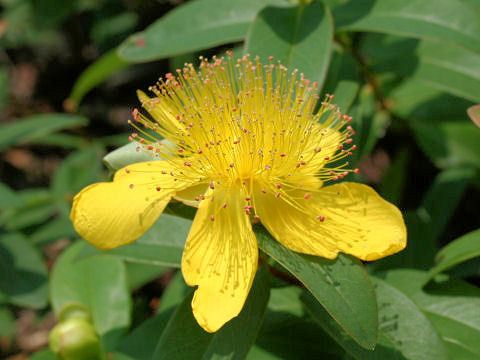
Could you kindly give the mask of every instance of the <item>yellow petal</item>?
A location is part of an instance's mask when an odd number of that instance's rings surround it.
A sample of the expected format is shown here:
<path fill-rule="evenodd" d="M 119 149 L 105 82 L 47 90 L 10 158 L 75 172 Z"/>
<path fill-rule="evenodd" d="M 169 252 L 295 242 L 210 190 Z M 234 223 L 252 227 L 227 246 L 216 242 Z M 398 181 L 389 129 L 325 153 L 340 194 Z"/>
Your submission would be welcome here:
<path fill-rule="evenodd" d="M 258 259 L 258 252 L 256 240 L 252 230 L 249 217 L 245 214 L 243 209 L 245 195 L 240 195 L 240 189 L 229 189 L 222 192 L 216 189 L 213 194 L 214 200 L 210 198 L 212 191 L 207 194 L 207 199 L 201 202 L 188 237 L 182 260 L 182 272 L 186 282 L 191 286 L 198 285 L 192 303 L 193 313 L 200 326 L 208 332 L 215 332 L 228 321 L 239 314 L 247 297 L 255 275 Z"/>
<path fill-rule="evenodd" d="M 384 200 L 371 188 L 365 185 L 348 182 L 325 187 L 310 195 L 308 199 L 304 199 L 304 193 L 298 190 L 288 196 L 277 198 L 269 194 L 255 193 L 255 208 L 262 222 L 276 239 L 290 249 L 298 252 L 330 258 L 335 258 L 338 252 L 348 253 L 363 260 L 375 260 L 395 253 L 405 248 L 406 244 L 406 228 L 400 211 L 393 205 Z"/>
<path fill-rule="evenodd" d="M 206 191 L 208 187 L 208 184 L 199 184 L 190 187 L 184 190 L 177 192 L 174 197 L 177 200 L 188 206 L 196 207 L 198 208 L 200 201 L 198 200 Z"/>
<path fill-rule="evenodd" d="M 146 232 L 160 216 L 175 190 L 186 186 L 184 182 L 175 181 L 175 177 L 169 174 L 162 174 L 160 169 L 171 170 L 171 165 L 163 161 L 150 162 L 133 164 L 117 171 L 113 182 L 93 184 L 85 188 L 75 196 L 70 217 L 76 230 L 83 238 L 96 247 L 103 249 L 110 249 L 133 242 Z"/>

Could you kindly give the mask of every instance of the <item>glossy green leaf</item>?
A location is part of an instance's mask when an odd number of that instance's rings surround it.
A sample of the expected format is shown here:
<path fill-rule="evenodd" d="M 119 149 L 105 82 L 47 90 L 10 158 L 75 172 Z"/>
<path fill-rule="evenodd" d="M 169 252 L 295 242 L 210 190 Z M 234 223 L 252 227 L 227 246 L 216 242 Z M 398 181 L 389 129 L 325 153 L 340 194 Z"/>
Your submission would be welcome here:
<path fill-rule="evenodd" d="M 168 285 L 161 297 L 157 315 L 143 323 L 125 338 L 113 356 L 112 360 L 151 360 L 157 346 L 158 341 L 177 306 L 181 304 L 185 298 L 192 290 L 184 282 L 181 272 L 178 271 Z M 140 264 L 131 264 L 135 266 Z"/>
<path fill-rule="evenodd" d="M 81 116 L 64 114 L 39 114 L 30 116 L 5 125 L 0 126 L 0 151 L 12 145 L 26 143 L 30 141 L 39 141 L 39 139 L 46 137 L 50 134 L 66 129 L 74 127 L 83 126 L 87 124 L 87 119 Z"/>
<path fill-rule="evenodd" d="M 16 192 L 7 185 L 1 182 L 0 183 L 0 209 L 10 208 L 13 207 L 17 206 L 22 202 L 20 196 L 18 196 Z"/>
<path fill-rule="evenodd" d="M 458 264 L 473 258 L 480 256 L 480 230 L 476 230 L 465 235 L 451 242 L 439 251 L 436 257 L 436 263 L 435 267 L 431 269 L 429 277 L 432 278 L 437 274 L 446 270 Z"/>
<path fill-rule="evenodd" d="M 170 282 L 167 288 L 162 295 L 159 307 L 158 308 L 158 312 L 164 312 L 172 309 L 179 305 L 189 293 L 191 289 L 186 284 L 183 278 L 182 272 L 178 270 Z"/>
<path fill-rule="evenodd" d="M 271 289 L 270 297 L 264 321 L 254 347 L 249 352 L 247 359 L 251 360 L 296 359 L 343 359 L 344 351 L 314 322 L 308 318 L 299 296 L 305 291 L 299 287 L 288 286 L 280 288 Z"/>
<path fill-rule="evenodd" d="M 393 111 L 396 115 L 407 119 L 421 148 L 430 159 L 440 168 L 456 166 L 469 166 L 480 167 L 480 161 L 477 155 L 480 150 L 480 131 L 467 117 L 465 112 L 472 103 L 455 97 L 445 94 L 423 82 L 416 80 L 410 80 L 399 87 L 392 93 Z"/>
<path fill-rule="evenodd" d="M 0 110 L 2 110 L 5 105 L 6 105 L 10 91 L 9 90 L 10 83 L 9 82 L 9 75 L 7 70 L 5 66 L 0 66 Z"/>
<path fill-rule="evenodd" d="M 169 269 L 166 267 L 156 265 L 130 262 L 126 262 L 125 265 L 128 279 L 128 283 L 130 291 L 134 291 L 162 275 Z"/>
<path fill-rule="evenodd" d="M 417 141 L 427 155 L 433 159 L 436 165 L 442 168 L 456 166 L 471 166 L 480 167 L 480 159 L 477 154 L 480 153 L 480 129 L 469 121 L 453 121 L 432 122 L 422 121 L 411 122 Z"/>
<path fill-rule="evenodd" d="M 253 22 L 246 37 L 245 52 L 254 57 L 258 55 L 265 64 L 270 56 L 274 56 L 275 60 L 280 60 L 289 70 L 298 69 L 306 78 L 319 83 L 321 88 L 326 76 L 331 56 L 333 40 L 333 21 L 329 9 L 320 2 L 314 2 L 308 5 L 300 5 L 288 8 L 274 7 L 267 7 L 260 12 Z"/>
<path fill-rule="evenodd" d="M 267 5 L 277 3 L 288 3 L 280 0 L 244 0 L 240 2 L 232 0 L 195 0 L 178 7 L 155 22 L 142 32 L 133 35 L 121 44 L 118 51 L 119 57 L 132 62 L 146 62 L 184 53 L 191 52 L 241 40 L 244 38 L 250 23 L 260 9 Z"/>
<path fill-rule="evenodd" d="M 438 282 L 432 282 L 422 289 L 423 285 L 429 277 L 428 272 L 407 269 L 401 270 L 399 269 L 380 274 L 385 280 L 411 298 L 424 313 L 439 333 L 449 352 L 452 359 L 465 360 L 480 358 L 480 344 L 478 340 L 480 336 L 480 294 L 480 289 L 465 282 L 446 278 Z"/>
<path fill-rule="evenodd" d="M 456 44 L 480 53 L 480 16 L 461 0 L 437 0 L 434 4 L 420 0 L 406 0 L 402 1 L 392 0 L 364 0 L 360 1 L 353 0 L 341 6 L 336 7 L 333 12 L 337 30 L 379 32 L 403 36 L 434 40 L 444 43 Z"/>
<path fill-rule="evenodd" d="M 33 354 L 28 358 L 31 360 L 57 360 L 57 358 L 55 354 L 48 349 L 44 349 L 46 350 L 41 350 Z"/>
<path fill-rule="evenodd" d="M 29 236 L 31 242 L 37 245 L 44 245 L 52 242 L 62 238 L 69 238 L 71 239 L 77 237 L 76 233 L 73 227 L 71 220 L 67 217 L 60 217 L 53 219 L 40 226 L 36 227 L 35 231 Z"/>
<path fill-rule="evenodd" d="M 137 151 L 137 148 L 139 148 L 140 144 L 136 142 L 131 142 L 118 148 L 106 155 L 103 159 L 104 164 L 112 171 L 116 171 L 130 164 L 139 162 L 159 160 L 159 158 L 154 156 L 150 153 L 141 150 Z"/>
<path fill-rule="evenodd" d="M 284 247 L 269 235 L 263 228 L 257 227 L 255 231 L 260 248 L 284 267 L 298 279 L 314 295 L 316 299 L 350 336 L 361 345 L 366 348 L 372 349 L 375 345 L 377 337 L 377 306 L 372 285 L 367 274 L 360 261 L 350 256 L 342 254 L 334 261 L 296 253 Z"/>
<path fill-rule="evenodd" d="M 378 343 L 374 351 L 365 350 L 359 346 L 348 336 L 342 330 L 328 315 L 322 307 L 310 296 L 301 297 L 305 305 L 311 314 L 326 331 L 350 354 L 356 359 L 388 359 L 429 360 L 450 359 L 444 344 L 427 318 L 409 298 L 384 281 L 373 278 L 379 307 L 379 334 Z"/>
<path fill-rule="evenodd" d="M 122 41 L 126 36 L 134 31 L 139 17 L 137 13 L 133 11 L 123 11 L 123 12 L 113 15 L 102 17 L 97 21 L 95 22 L 90 31 L 91 38 L 94 43 L 101 48 L 108 48 L 120 41 Z"/>
<path fill-rule="evenodd" d="M 430 268 L 433 264 L 437 246 L 437 241 L 439 237 L 447 227 L 452 216 L 464 194 L 469 183 L 475 175 L 475 172 L 467 168 L 452 168 L 439 173 L 423 198 L 421 206 L 415 211 L 411 211 L 407 213 L 405 218 L 408 231 L 408 245 L 406 249 L 399 253 L 374 263 L 373 266 L 378 269 L 390 268 L 395 266 L 400 267 L 408 267 L 420 269 L 425 269 Z"/>
<path fill-rule="evenodd" d="M 385 133 L 379 130 L 381 126 L 376 126 L 374 121 L 375 113 L 375 101 L 374 94 L 371 88 L 372 87 L 364 86 L 359 91 L 356 105 L 352 108 L 351 113 L 353 117 L 352 125 L 356 132 L 355 139 L 355 144 L 359 147 L 353 154 L 354 158 L 353 162 L 356 163 L 362 158 L 369 155 L 369 153 L 377 142 L 380 136 Z M 384 120 L 385 116 L 381 113 L 380 117 L 381 123 L 385 124 Z M 376 131 L 373 130 L 377 127 Z"/>
<path fill-rule="evenodd" d="M 184 246 L 191 224 L 190 220 L 166 214 L 163 214 L 151 228 L 138 240 L 131 244 L 107 251 L 101 251 L 88 244 L 86 244 L 84 249 L 79 253 L 79 258 L 85 258 L 100 254 L 106 254 L 113 255 L 127 261 L 143 263 L 161 266 L 180 267 L 183 250 Z"/>
<path fill-rule="evenodd" d="M 395 204 L 399 204 L 401 200 L 405 190 L 408 173 L 407 168 L 409 160 L 409 152 L 406 147 L 398 151 L 387 171 L 382 178 L 379 188 L 380 195 L 385 199 Z"/>
<path fill-rule="evenodd" d="M 53 215 L 57 209 L 54 198 L 48 189 L 40 189 L 31 188 L 16 192 L 16 201 L 7 205 L 0 214 L 0 224 L 4 226 L 7 230 L 12 231 L 22 229 L 43 223 Z"/>
<path fill-rule="evenodd" d="M 77 260 L 77 256 L 86 243 L 82 241 L 72 245 L 58 258 L 53 270 L 50 284 L 51 300 L 54 311 L 57 315 L 63 306 L 74 301 L 84 304 L 90 310 L 95 328 L 102 337 L 102 342 L 108 351 L 115 346 L 126 329 L 130 324 L 130 298 L 125 267 L 121 260 L 111 257 L 101 256 L 87 259 Z"/>
<path fill-rule="evenodd" d="M 161 336 L 173 312 L 173 308 L 169 311 L 163 312 L 144 322 L 123 340 L 111 359 L 114 360 L 151 360 L 156 347 L 158 340 Z"/>
<path fill-rule="evenodd" d="M 222 327 L 218 332 L 211 334 L 204 331 L 196 322 L 192 314 L 191 303 L 193 294 L 189 295 L 176 310 L 162 334 L 152 360 L 166 359 L 171 360 L 180 359 L 184 360 L 193 359 L 244 359 L 255 340 L 262 323 L 269 295 L 268 273 L 263 269 L 259 269 L 246 302 L 240 314 Z"/>
<path fill-rule="evenodd" d="M 86 94 L 92 89 L 102 82 L 129 65 L 129 62 L 122 59 L 118 56 L 116 49 L 103 55 L 80 74 L 75 83 L 67 101 L 67 106 L 71 108 L 68 110 L 75 110 L 78 105 Z"/>
<path fill-rule="evenodd" d="M 40 252 L 28 242 L 24 235 L 13 233 L 0 236 L 0 297 L 4 298 L 9 302 L 16 305 L 31 308 L 42 308 L 46 306 L 48 298 L 47 269 Z"/>
<path fill-rule="evenodd" d="M 15 333 L 15 319 L 14 315 L 10 309 L 6 306 L 1 305 L 3 306 L 0 306 L 0 337 L 10 337 L 14 335 Z"/>
<path fill-rule="evenodd" d="M 361 80 L 359 76 L 359 69 L 356 61 L 351 52 L 345 50 L 334 44 L 333 51 L 328 71 L 328 73 L 322 93 L 327 93 L 335 95 L 333 102 L 341 109 L 342 113 L 348 113 L 359 92 Z"/>
<path fill-rule="evenodd" d="M 70 202 L 74 195 L 90 184 L 101 180 L 103 167 L 100 160 L 102 150 L 95 146 L 91 146 L 87 149 L 84 149 L 74 152 L 64 159 L 53 175 L 51 186 L 52 190 L 60 200 L 66 200 Z"/>
<path fill-rule="evenodd" d="M 476 102 L 480 102 L 480 94 L 478 90 L 480 87 L 480 69 L 478 65 L 480 62 L 480 54 L 469 50 L 428 41 L 422 41 L 416 52 L 419 59 L 418 64 L 413 74 L 414 78 L 417 78 L 440 90 L 465 99 Z M 480 16 L 478 20 L 480 24 Z"/>

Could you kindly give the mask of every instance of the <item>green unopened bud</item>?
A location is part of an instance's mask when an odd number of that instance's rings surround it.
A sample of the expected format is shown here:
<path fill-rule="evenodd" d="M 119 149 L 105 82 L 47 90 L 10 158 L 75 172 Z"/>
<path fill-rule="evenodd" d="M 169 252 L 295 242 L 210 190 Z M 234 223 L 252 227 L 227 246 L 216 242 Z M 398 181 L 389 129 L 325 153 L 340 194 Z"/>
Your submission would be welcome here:
<path fill-rule="evenodd" d="M 84 305 L 80 303 L 69 303 L 63 306 L 60 311 L 58 315 L 58 322 L 63 322 L 70 319 L 75 318 L 79 318 L 83 319 L 88 322 L 92 322 L 88 308 Z"/>
<path fill-rule="evenodd" d="M 51 350 L 56 354 L 58 359 L 65 360 L 94 360 L 101 359 L 101 350 L 99 337 L 96 333 L 94 328 L 87 320 L 80 317 L 72 317 L 56 325 L 52 330 L 49 337 L 49 342 Z"/>

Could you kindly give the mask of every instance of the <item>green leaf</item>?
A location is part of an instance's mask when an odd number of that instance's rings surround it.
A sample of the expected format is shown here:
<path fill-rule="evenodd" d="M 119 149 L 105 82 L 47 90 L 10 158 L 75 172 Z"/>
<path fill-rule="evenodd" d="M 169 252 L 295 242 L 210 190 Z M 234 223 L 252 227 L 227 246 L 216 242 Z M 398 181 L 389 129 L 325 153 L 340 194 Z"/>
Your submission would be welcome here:
<path fill-rule="evenodd" d="M 163 312 L 144 322 L 123 340 L 114 354 L 111 360 L 151 360 L 157 344 L 158 340 L 161 336 L 172 314 L 173 309 L 168 310 L 170 311 Z"/>
<path fill-rule="evenodd" d="M 10 309 L 6 306 L 0 306 L 0 337 L 12 337 L 15 333 L 15 319 L 14 315 Z"/>
<path fill-rule="evenodd" d="M 341 328 L 332 320 L 321 306 L 310 296 L 302 297 L 304 304 L 321 326 L 350 354 L 356 359 L 388 359 L 429 360 L 450 359 L 446 349 L 430 322 L 409 298 L 393 287 L 381 280 L 373 278 L 379 309 L 379 336 L 378 343 L 374 351 L 369 351 L 362 348 L 343 332 Z"/>
<path fill-rule="evenodd" d="M 55 354 L 48 349 L 44 349 L 46 350 L 41 350 L 33 354 L 28 358 L 31 360 L 57 360 L 57 358 Z"/>
<path fill-rule="evenodd" d="M 95 146 L 91 146 L 87 149 L 84 149 L 74 152 L 65 158 L 55 172 L 52 179 L 51 188 L 55 195 L 61 200 L 70 202 L 74 195 L 89 184 L 100 181 L 103 168 L 100 159 L 102 150 Z"/>
<path fill-rule="evenodd" d="M 372 349 L 375 345 L 377 337 L 377 306 L 372 285 L 360 261 L 350 256 L 342 254 L 334 261 L 296 253 L 284 247 L 274 239 L 262 228 L 257 227 L 255 231 L 260 248 L 284 267 L 303 283 L 306 288 L 314 295 L 316 299 L 352 338 L 365 348 Z"/>
<path fill-rule="evenodd" d="M 190 292 L 190 288 L 186 285 L 182 275 L 181 271 L 177 271 L 173 278 L 170 282 L 164 293 L 162 295 L 160 304 L 157 312 L 164 312 L 172 309 L 179 305 L 188 294 Z"/>
<path fill-rule="evenodd" d="M 169 268 L 160 266 L 148 264 L 140 263 L 127 262 L 125 263 L 127 274 L 129 287 L 130 291 L 134 291 L 148 283 L 157 278 L 167 271 Z"/>
<path fill-rule="evenodd" d="M 214 0 L 195 0 L 178 7 L 160 19 L 155 22 L 142 32 L 133 35 L 121 44 L 118 50 L 119 57 L 131 62 L 144 62 L 209 48 L 219 45 L 239 41 L 243 39 L 250 23 L 260 9 L 269 4 L 287 2 L 276 0 L 244 0 L 240 2 L 236 1 Z"/>
<path fill-rule="evenodd" d="M 200 328 L 193 316 L 191 307 L 192 293 L 185 299 L 172 316 L 158 343 L 155 353 L 151 360 L 167 359 L 171 360 L 180 359 L 184 360 L 193 359 L 244 359 L 255 339 L 262 323 L 269 295 L 268 273 L 263 269 L 259 269 L 246 302 L 240 314 L 226 324 L 217 333 L 209 334 Z"/>
<path fill-rule="evenodd" d="M 248 354 L 247 359 L 253 360 L 294 359 L 342 359 L 344 352 L 317 324 L 307 317 L 304 308 L 300 300 L 300 296 L 304 291 L 299 287 L 289 286 L 287 287 L 271 289 L 269 301 L 265 318 L 256 341 L 255 345 Z"/>
<path fill-rule="evenodd" d="M 86 258 L 94 256 L 92 255 L 105 254 L 114 255 L 119 258 L 129 261 L 163 266 L 180 267 L 184 245 L 191 225 L 191 221 L 183 218 L 166 214 L 163 214 L 151 228 L 140 238 L 134 243 L 111 250 L 107 251 L 100 251 L 87 243 L 79 255 L 79 258 Z"/>
<path fill-rule="evenodd" d="M 321 88 L 325 79 L 331 56 L 333 40 L 333 21 L 329 9 L 320 2 L 314 2 L 308 5 L 301 5 L 289 8 L 273 7 L 267 7 L 260 12 L 252 23 L 246 38 L 245 52 L 253 56 L 259 56 L 265 64 L 269 56 L 274 56 L 275 60 L 280 60 L 284 66 L 288 67 L 290 71 L 297 69 L 309 80 L 318 82 Z"/>
<path fill-rule="evenodd" d="M 429 279 L 432 279 L 435 275 L 448 269 L 458 264 L 473 258 L 480 256 L 480 229 L 469 233 L 451 242 L 439 251 L 436 257 L 436 266 L 431 269 L 429 275 Z"/>
<path fill-rule="evenodd" d="M 408 174 L 407 168 L 409 161 L 409 152 L 406 147 L 399 150 L 393 159 L 392 163 L 383 177 L 379 186 L 380 190 L 379 192 L 382 197 L 388 201 L 392 202 L 394 204 L 399 204 L 403 196 L 406 185 L 406 182 Z"/>
<path fill-rule="evenodd" d="M 406 269 L 402 270 L 398 269 L 378 275 L 385 278 L 385 280 L 411 298 L 424 313 L 439 333 L 453 360 L 467 360 L 480 358 L 480 344 L 478 340 L 480 336 L 480 293 L 480 289 L 460 280 L 449 279 L 445 277 L 439 282 L 431 282 L 422 290 L 423 285 L 429 277 L 429 273 L 421 271 Z"/>
<path fill-rule="evenodd" d="M 52 113 L 48 114 L 39 114 L 30 116 L 5 125 L 0 126 L 0 150 L 3 150 L 8 147 L 13 145 L 25 143 L 32 141 L 38 141 L 53 133 L 73 127 L 84 126 L 88 123 L 87 119 L 81 116 L 64 114 L 57 114 Z"/>
<path fill-rule="evenodd" d="M 52 195 L 47 189 L 38 189 L 30 188 L 16 193 L 17 200 L 13 203 L 9 204 L 5 207 L 0 215 L 0 222 L 7 230 L 11 231 L 25 228 L 42 223 L 49 218 L 56 212 L 57 208 Z"/>
<path fill-rule="evenodd" d="M 402 1 L 392 0 L 366 0 L 360 1 L 352 0 L 344 5 L 336 7 L 333 12 L 337 30 L 376 32 L 393 34 L 402 36 L 433 40 L 443 43 L 455 44 L 472 50 L 480 53 L 480 27 L 479 14 L 474 11 L 460 0 L 437 0 L 434 4 L 420 0 L 406 0 Z"/>
<path fill-rule="evenodd" d="M 480 102 L 480 93 L 478 90 L 480 87 L 480 70 L 478 65 L 480 61 L 480 54 L 469 50 L 428 41 L 422 41 L 416 52 L 419 59 L 417 67 L 413 73 L 413 77 L 425 82 L 437 89 L 474 102 Z M 480 23 L 480 16 L 477 21 Z"/>
<path fill-rule="evenodd" d="M 7 68 L 3 66 L 0 66 L 0 110 L 2 110 L 7 103 L 9 95 L 9 76 Z"/>
<path fill-rule="evenodd" d="M 179 270 L 175 275 L 162 295 L 158 311 L 158 315 L 144 322 L 123 340 L 112 360 L 151 360 L 156 348 L 158 341 L 177 306 L 179 306 L 185 298 L 190 293 L 190 289 L 184 282 L 181 272 Z"/>
<path fill-rule="evenodd" d="M 333 51 L 328 71 L 328 73 L 322 93 L 334 94 L 335 97 L 333 103 L 337 104 L 343 113 L 348 113 L 354 101 L 358 94 L 360 87 L 360 81 L 358 65 L 352 54 L 339 46 L 334 44 Z"/>
<path fill-rule="evenodd" d="M 384 134 L 384 132 L 380 131 L 382 123 L 385 126 L 385 114 L 381 111 L 377 117 L 380 121 L 373 122 L 376 115 L 375 108 L 375 101 L 374 94 L 371 87 L 363 86 L 359 92 L 357 100 L 358 103 L 352 109 L 353 120 L 352 125 L 356 131 L 355 142 L 359 149 L 353 153 L 354 158 L 353 162 L 355 163 L 363 157 L 368 156 L 380 136 Z"/>
<path fill-rule="evenodd" d="M 406 216 L 406 222 L 408 230 L 408 245 L 406 249 L 399 253 L 376 262 L 372 266 L 378 269 L 382 269 L 394 267 L 407 267 L 423 269 L 430 268 L 433 264 L 437 246 L 437 240 L 447 226 L 469 183 L 475 175 L 475 172 L 467 168 L 454 168 L 445 170 L 438 174 L 428 191 L 423 198 L 421 206 L 415 211 L 408 212 Z"/>
<path fill-rule="evenodd" d="M 89 91 L 114 74 L 125 68 L 129 65 L 129 62 L 122 59 L 118 56 L 116 49 L 110 51 L 103 55 L 79 75 L 67 100 L 67 106 L 71 108 L 68 110 L 75 110 L 76 108 L 83 98 Z"/>
<path fill-rule="evenodd" d="M 131 142 L 127 144 L 122 146 L 107 154 L 103 159 L 104 164 L 112 171 L 116 171 L 128 165 L 133 163 L 149 161 L 160 160 L 158 157 L 154 156 L 150 153 L 141 150 L 137 152 L 137 148 L 142 144 L 135 142 Z"/>
<path fill-rule="evenodd" d="M 70 219 L 62 216 L 55 219 L 49 221 L 43 225 L 36 227 L 35 231 L 29 236 L 31 242 L 36 245 L 45 245 L 52 242 L 62 238 L 69 238 L 71 239 L 77 236 Z"/>
<path fill-rule="evenodd" d="M 76 260 L 79 253 L 86 244 L 82 242 L 78 242 L 69 247 L 58 259 L 53 270 L 50 283 L 51 300 L 54 311 L 57 315 L 61 308 L 68 303 L 77 302 L 84 304 L 91 313 L 95 328 L 102 338 L 102 342 L 107 350 L 113 349 L 124 332 L 130 324 L 130 298 L 125 267 L 121 260 L 112 257 L 102 256 L 81 260 Z"/>
<path fill-rule="evenodd" d="M 90 32 L 90 36 L 94 44 L 102 48 L 109 48 L 125 38 L 125 36 L 133 32 L 138 22 L 138 14 L 132 11 L 126 11 L 113 15 L 105 16 L 98 19 L 91 28 Z"/>
<path fill-rule="evenodd" d="M 18 306 L 36 308 L 42 308 L 47 305 L 48 297 L 48 284 L 47 269 L 45 264 L 39 251 L 28 242 L 23 235 L 15 233 L 0 236 L 0 297 L 5 297 L 8 302 Z"/>
<path fill-rule="evenodd" d="M 8 185 L 5 184 L 0 182 L 0 209 L 10 208 L 13 207 L 17 206 L 22 202 L 20 198 L 15 191 L 11 189 Z"/>
<path fill-rule="evenodd" d="M 443 168 L 458 166 L 469 166 L 480 167 L 480 159 L 478 155 L 480 152 L 480 131 L 474 124 L 467 120 L 461 121 L 452 120 L 450 121 L 439 121 L 435 122 L 423 121 L 411 121 L 410 124 L 414 132 L 416 138 L 423 151 L 431 158 L 438 167 Z"/>
<path fill-rule="evenodd" d="M 459 166 L 469 166 L 480 167 L 480 161 L 477 155 L 480 150 L 480 130 L 465 116 L 465 112 L 472 103 L 440 92 L 429 85 L 418 80 L 412 80 L 406 82 L 393 91 L 391 100 L 394 104 L 393 111 L 396 115 L 407 119 L 421 148 L 430 159 L 440 168 Z"/>

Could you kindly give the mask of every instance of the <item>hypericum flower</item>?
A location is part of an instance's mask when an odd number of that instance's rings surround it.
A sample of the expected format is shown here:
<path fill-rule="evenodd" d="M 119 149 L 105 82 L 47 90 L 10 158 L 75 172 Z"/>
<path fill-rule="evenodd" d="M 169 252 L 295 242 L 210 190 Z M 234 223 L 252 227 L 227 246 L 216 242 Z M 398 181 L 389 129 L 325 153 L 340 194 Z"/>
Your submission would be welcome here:
<path fill-rule="evenodd" d="M 257 269 L 258 249 L 251 223 L 260 221 L 279 242 L 293 251 L 334 259 L 340 251 L 365 260 L 375 260 L 402 250 L 406 244 L 406 231 L 401 212 L 366 185 L 347 182 L 328 185 L 352 173 L 348 159 L 356 147 L 352 142 L 353 129 L 349 124 L 351 117 L 342 114 L 331 102 L 332 96 L 319 103 L 316 83 L 311 83 L 295 70 L 291 73 L 279 63 L 270 62 L 264 66 L 256 58 L 253 62 L 248 56 L 235 61 L 228 52 L 227 59 L 214 57 L 212 63 L 202 58 L 199 71 L 188 63 L 174 75 L 168 74 L 149 89 L 156 95 L 151 98 L 139 91 L 138 95 L 150 118 L 134 109 L 132 125 L 137 129 L 130 139 L 139 143 L 137 150 L 151 153 L 158 160 L 132 164 L 116 172 L 113 182 L 94 184 L 84 189 L 75 197 L 71 217 L 77 232 L 93 245 L 102 249 L 110 249 L 133 242 L 151 227 L 172 197 L 198 209 L 185 245 L 181 267 L 185 282 L 191 286 L 199 285 L 192 302 L 193 314 L 205 331 L 214 332 L 240 312 L 246 299 Z"/>

